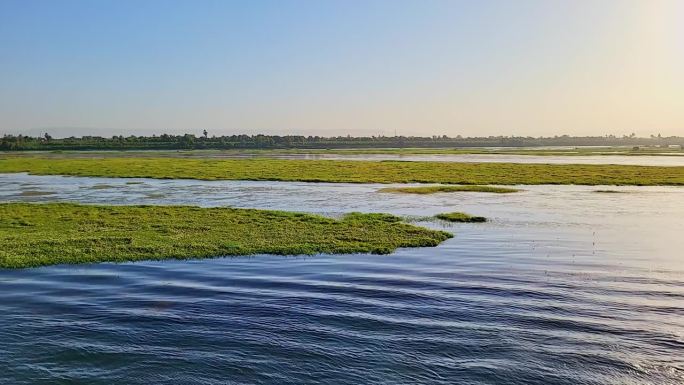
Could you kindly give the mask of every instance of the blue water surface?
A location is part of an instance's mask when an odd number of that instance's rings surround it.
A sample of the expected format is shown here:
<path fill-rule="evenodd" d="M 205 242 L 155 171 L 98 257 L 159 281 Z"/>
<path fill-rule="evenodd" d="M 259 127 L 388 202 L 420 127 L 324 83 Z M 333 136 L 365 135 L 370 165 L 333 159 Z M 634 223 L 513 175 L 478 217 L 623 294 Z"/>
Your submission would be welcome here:
<path fill-rule="evenodd" d="M 404 215 L 418 224 L 453 232 L 456 237 L 435 248 L 401 249 L 390 255 L 265 256 L 48 267 L 0 271 L 0 384 L 597 384 L 684 384 L 684 189 L 672 187 L 620 187 L 624 194 L 595 193 L 596 188 L 576 186 L 521 186 L 526 191 L 516 194 L 459 193 L 418 196 L 378 193 L 379 185 L 134 180 L 103 178 L 75 178 L 0 174 L 0 201 L 74 201 L 88 203 L 186 204 L 287 209 L 335 215 L 351 211 L 379 211 Z M 449 225 L 419 218 L 455 209 L 489 217 L 490 223 Z"/>

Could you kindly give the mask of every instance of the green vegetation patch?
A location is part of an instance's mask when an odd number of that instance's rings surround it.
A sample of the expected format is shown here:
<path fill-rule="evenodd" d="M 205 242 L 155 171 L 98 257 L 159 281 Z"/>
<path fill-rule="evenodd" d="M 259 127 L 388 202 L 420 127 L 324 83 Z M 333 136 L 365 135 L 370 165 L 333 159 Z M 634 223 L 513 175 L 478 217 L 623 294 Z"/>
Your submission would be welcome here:
<path fill-rule="evenodd" d="M 472 216 L 468 214 L 459 212 L 452 212 L 450 213 L 442 213 L 434 216 L 437 218 L 445 221 L 454 222 L 463 222 L 476 223 L 485 222 L 488 220 L 484 217 L 478 216 Z"/>
<path fill-rule="evenodd" d="M 61 203 L 40 204 L 18 203 L 2 203 L 0 207 L 0 268 L 22 268 L 65 263 L 117 262 L 146 260 L 199 258 L 261 254 L 291 255 L 325 253 L 366 253 L 387 254 L 400 247 L 432 247 L 451 237 L 451 234 L 403 223 L 399 217 L 385 214 L 350 214 L 339 220 L 315 215 L 277 211 L 225 208 L 203 208 L 187 206 L 102 206 Z"/>
<path fill-rule="evenodd" d="M 458 186 L 454 185 L 443 185 L 441 186 L 430 186 L 408 187 L 384 188 L 379 190 L 380 192 L 395 193 L 420 194 L 429 194 L 455 192 L 473 192 L 496 193 L 512 193 L 521 191 L 518 189 L 499 187 L 474 185 L 462 185 Z"/>
<path fill-rule="evenodd" d="M 432 162 L 305 160 L 263 159 L 233 159 L 229 160 L 170 158 L 77 158 L 11 157 L 0 157 L 0 172 L 26 172 L 39 175 L 65 175 L 99 177 L 223 180 L 258 180 L 359 183 L 433 183 L 471 185 L 575 184 L 580 185 L 684 185 L 684 167 L 671 167 L 616 165 L 594 165 Z"/>

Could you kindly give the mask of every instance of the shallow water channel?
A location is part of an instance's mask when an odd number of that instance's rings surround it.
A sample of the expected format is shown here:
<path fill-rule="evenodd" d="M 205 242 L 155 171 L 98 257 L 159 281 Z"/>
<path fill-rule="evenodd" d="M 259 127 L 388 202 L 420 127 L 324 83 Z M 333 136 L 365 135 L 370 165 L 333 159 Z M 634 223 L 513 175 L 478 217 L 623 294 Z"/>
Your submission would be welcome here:
<path fill-rule="evenodd" d="M 384 212 L 407 216 L 419 224 L 453 232 L 456 236 L 435 248 L 402 249 L 390 255 L 329 255 L 289 257 L 266 256 L 48 267 L 0 272 L 0 384 L 69 383 L 108 384 L 284 384 L 455 384 L 682 384 L 684 375 L 684 187 L 518 186 L 525 191 L 513 194 L 453 193 L 418 196 L 377 192 L 388 185 L 93 178 L 0 174 L 0 201 L 61 201 L 110 204 L 179 204 L 280 209 L 336 216 L 351 211 Z M 447 211 L 461 211 L 490 218 L 489 223 L 453 225 L 419 218 Z M 619 190 L 625 193 L 597 193 L 599 189 Z"/>
<path fill-rule="evenodd" d="M 637 156 L 621 155 L 598 156 L 584 155 L 561 156 L 551 155 L 524 155 L 502 154 L 368 154 L 266 154 L 262 156 L 255 154 L 229 155 L 218 153 L 210 157 L 223 158 L 249 158 L 264 157 L 286 159 L 331 160 L 356 160 L 379 161 L 387 160 L 410 161 L 462 162 L 487 163 L 495 162 L 556 164 L 609 164 L 655 166 L 684 166 L 684 156 L 678 155 L 641 155 Z"/>
<path fill-rule="evenodd" d="M 80 151 L 69 152 L 65 154 L 48 152 L 25 152 L 26 155 L 40 154 L 44 156 L 56 158 L 146 157 L 166 157 L 216 159 L 241 159 L 264 158 L 303 160 L 347 160 L 370 161 L 430 161 L 434 162 L 509 163 L 576 164 L 604 164 L 658 166 L 684 166 L 684 153 L 665 153 L 650 155 L 526 155 L 498 153 L 488 154 L 420 154 L 387 153 L 373 154 L 335 152 L 325 153 L 269 152 L 211 151 L 164 151 L 150 150 L 129 152 L 115 151 L 102 151 L 98 152 L 86 151 Z"/>

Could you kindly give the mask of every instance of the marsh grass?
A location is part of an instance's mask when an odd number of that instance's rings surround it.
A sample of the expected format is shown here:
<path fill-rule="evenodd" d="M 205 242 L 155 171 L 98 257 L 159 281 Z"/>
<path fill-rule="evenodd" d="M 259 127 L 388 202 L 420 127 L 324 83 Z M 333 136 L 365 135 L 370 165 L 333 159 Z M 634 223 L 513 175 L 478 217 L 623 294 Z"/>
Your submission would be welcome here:
<path fill-rule="evenodd" d="M 465 213 L 457 212 L 452 212 L 450 213 L 443 213 L 435 215 L 435 218 L 446 221 L 453 222 L 459 222 L 478 223 L 485 222 L 488 220 L 484 217 L 478 216 L 473 216 Z"/>
<path fill-rule="evenodd" d="M 488 186 L 472 185 L 443 185 L 441 186 L 430 186 L 408 187 L 397 187 L 380 189 L 379 192 L 392 193 L 421 194 L 450 193 L 448 192 L 472 192 L 495 193 L 501 193 L 499 194 L 519 192 L 519 189 L 508 188 Z"/>
<path fill-rule="evenodd" d="M 0 207 L 0 268 L 22 268 L 56 264 L 199 258 L 261 254 L 295 255 L 325 253 L 364 253 L 387 254 L 400 247 L 434 247 L 453 235 L 404 223 L 398 217 L 385 214 L 368 214 L 352 213 L 338 220 L 315 215 L 277 211 L 225 208 L 203 208 L 188 206 L 103 206 L 62 203 L 39 204 L 19 203 L 2 203 Z"/>
<path fill-rule="evenodd" d="M 433 162 L 302 160 L 266 159 L 232 159 L 228 160 L 169 158 L 57 158 L 4 156 L 0 158 L 0 172 L 26 172 L 38 175 L 64 175 L 79 176 L 174 179 L 229 180 L 257 180 L 358 183 L 433 183 L 471 185 L 573 184 L 582 185 L 684 185 L 684 167 L 631 166 L 627 165 L 579 165 L 545 164 Z"/>

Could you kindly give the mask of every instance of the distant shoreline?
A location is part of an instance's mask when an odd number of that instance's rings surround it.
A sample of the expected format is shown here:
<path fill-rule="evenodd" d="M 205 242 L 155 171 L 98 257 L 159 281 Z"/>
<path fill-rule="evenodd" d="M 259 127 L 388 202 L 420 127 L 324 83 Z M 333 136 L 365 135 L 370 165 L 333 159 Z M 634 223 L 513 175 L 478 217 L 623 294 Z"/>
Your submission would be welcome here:
<path fill-rule="evenodd" d="M 0 151 L 61 151 L 126 150 L 300 150 L 314 151 L 337 150 L 384 150 L 401 151 L 413 149 L 456 150 L 470 150 L 479 148 L 533 150 L 569 150 L 574 148 L 585 149 L 591 147 L 601 147 L 620 148 L 625 151 L 639 152 L 646 151 L 681 151 L 684 146 L 684 137 L 669 137 L 653 136 L 649 138 L 641 138 L 633 136 L 618 137 L 613 135 L 586 137 L 559 136 L 553 137 L 511 137 L 507 136 L 485 137 L 452 137 L 442 136 L 424 137 L 386 136 L 358 137 L 346 136 L 330 137 L 291 135 L 284 136 L 274 135 L 243 135 L 209 136 L 209 132 L 198 137 L 192 134 L 176 135 L 163 134 L 158 136 L 114 136 L 110 137 L 90 136 L 62 138 L 54 138 L 47 133 L 38 137 L 18 135 L 5 135 L 0 138 Z"/>
<path fill-rule="evenodd" d="M 263 156 L 298 155 L 504 155 L 527 156 L 660 156 L 674 157 L 684 156 L 684 150 L 675 146 L 669 147 L 641 147 L 637 150 L 629 146 L 549 146 L 527 147 L 506 147 L 494 146 L 492 147 L 472 147 L 394 148 L 385 147 L 371 148 L 332 148 L 328 149 L 296 148 L 274 148 L 270 149 L 248 148 L 224 149 L 141 149 L 133 148 L 89 149 L 64 150 L 60 149 L 8 150 L 0 150 L 0 154 L 17 155 L 68 156 L 72 155 L 87 154 L 110 156 L 132 155 L 144 157 L 148 155 L 165 157 L 169 156 L 180 157 L 197 157 L 217 155 L 233 156 L 248 155 Z"/>

